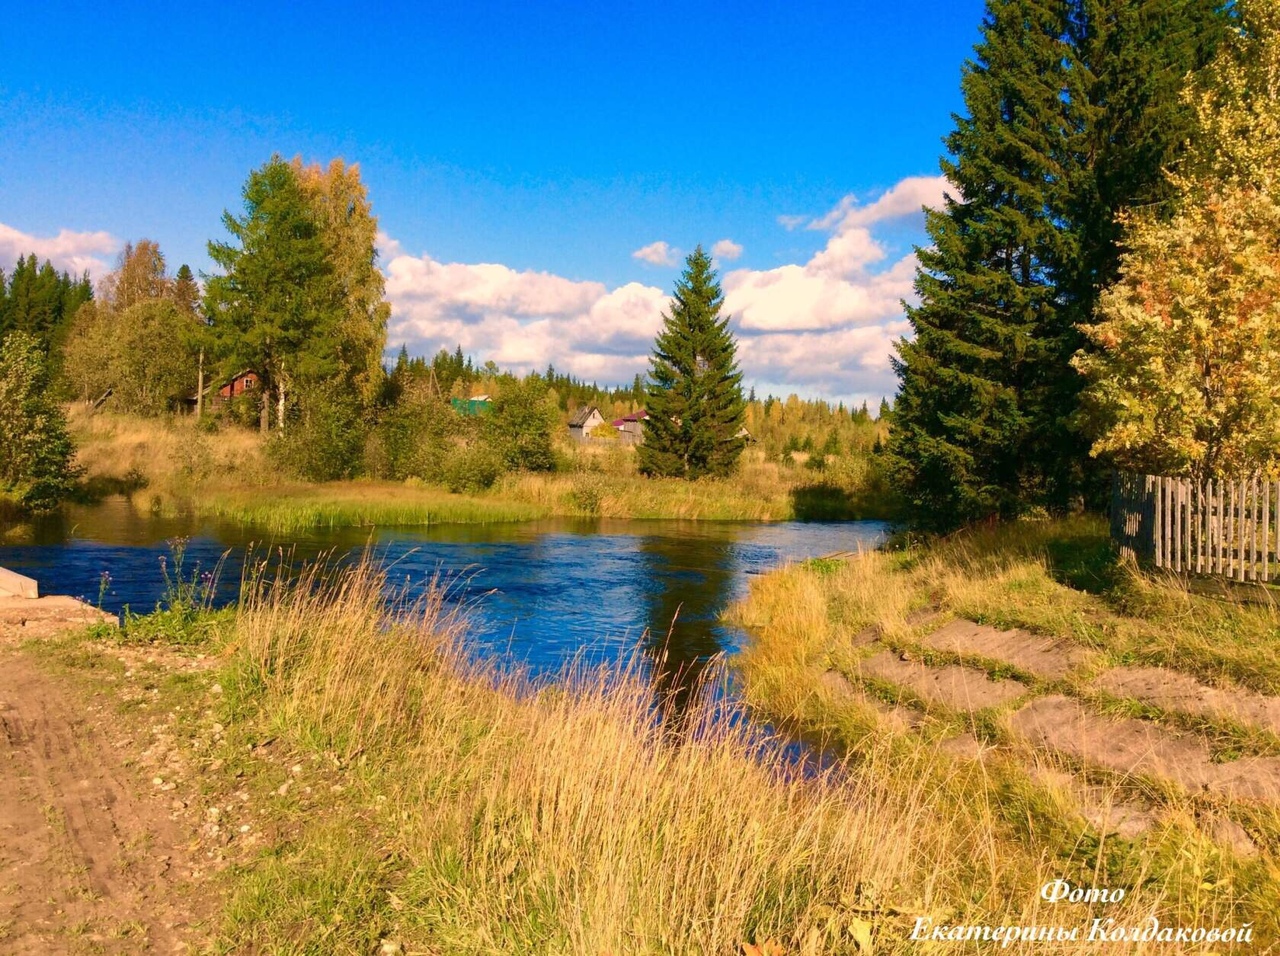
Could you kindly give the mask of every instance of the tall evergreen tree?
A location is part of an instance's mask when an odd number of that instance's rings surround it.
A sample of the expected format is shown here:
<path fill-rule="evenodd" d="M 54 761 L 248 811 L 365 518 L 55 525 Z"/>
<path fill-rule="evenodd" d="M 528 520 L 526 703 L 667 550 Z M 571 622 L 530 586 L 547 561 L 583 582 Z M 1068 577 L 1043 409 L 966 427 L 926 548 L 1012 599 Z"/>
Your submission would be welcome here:
<path fill-rule="evenodd" d="M 1082 341 L 1076 325 L 1091 313 L 1099 284 L 1114 273 L 1117 254 L 1112 221 L 1120 208 L 1158 195 L 1163 166 L 1177 157 L 1182 116 L 1177 87 L 1164 77 L 1170 70 L 1180 76 L 1201 64 L 1219 26 L 1208 0 L 990 0 L 975 59 L 965 67 L 961 85 L 968 112 L 945 141 L 950 157 L 941 164 L 953 187 L 942 209 L 929 212 L 926 223 L 932 246 L 919 251 L 918 306 L 907 311 L 916 337 L 900 343 L 894 365 L 900 381 L 890 445 L 892 470 L 920 526 L 944 529 L 993 514 L 1008 517 L 1031 505 L 1062 509 L 1087 487 L 1087 443 L 1072 422 L 1082 384 L 1069 362 Z"/>
<path fill-rule="evenodd" d="M 644 474 L 693 478 L 727 475 L 733 468 L 745 444 L 739 433 L 743 425 L 745 409 L 734 339 L 728 329 L 728 317 L 719 317 L 723 296 L 709 257 L 700 246 L 687 257 L 685 270 L 677 282 L 671 307 L 654 346 L 646 404 L 645 441 L 639 448 L 640 469 Z"/>
<path fill-rule="evenodd" d="M 58 273 L 48 260 L 41 266 L 34 253 L 18 259 L 6 287 L 0 272 L 0 339 L 9 331 L 23 331 L 35 337 L 41 348 L 50 355 L 54 373 L 59 362 L 58 353 L 76 311 L 83 303 L 92 299 L 92 288 L 87 273 L 77 280 L 66 272 Z"/>
<path fill-rule="evenodd" d="M 183 263 L 178 269 L 169 290 L 170 298 L 183 314 L 193 318 L 199 318 L 200 296 L 200 289 L 189 266 Z"/>
<path fill-rule="evenodd" d="M 347 165 L 340 159 L 334 159 L 326 169 L 304 165 L 296 158 L 291 165 L 312 209 L 334 278 L 343 298 L 344 314 L 336 340 L 341 377 L 368 406 L 374 402 L 381 390 L 385 375 L 382 364 L 390 307 L 385 298 L 384 276 L 377 266 L 377 223 L 357 164 Z"/>
<path fill-rule="evenodd" d="M 0 344 L 0 463 L 0 496 L 15 499 L 19 505 L 34 511 L 49 510 L 69 494 L 77 472 L 73 464 L 75 449 L 68 434 L 62 409 L 51 393 L 46 352 L 37 338 L 19 329 L 4 337 Z"/>

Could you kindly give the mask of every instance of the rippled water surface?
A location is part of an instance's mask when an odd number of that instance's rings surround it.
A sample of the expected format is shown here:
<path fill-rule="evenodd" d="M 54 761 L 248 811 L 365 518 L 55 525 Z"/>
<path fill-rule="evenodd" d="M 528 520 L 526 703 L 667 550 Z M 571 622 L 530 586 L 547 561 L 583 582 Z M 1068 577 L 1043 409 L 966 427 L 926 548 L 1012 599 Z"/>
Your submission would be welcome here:
<path fill-rule="evenodd" d="M 590 662 L 630 658 L 638 649 L 654 660 L 662 651 L 669 669 L 690 671 L 718 653 L 738 649 L 743 635 L 717 621 L 718 612 L 744 593 L 750 576 L 792 560 L 879 544 L 886 530 L 882 522 L 786 523 L 593 520 L 558 519 L 523 523 L 319 531 L 276 542 L 234 525 L 161 518 L 136 512 L 122 500 L 91 507 L 76 507 L 0 537 L 0 565 L 37 578 L 43 593 L 73 594 L 97 604 L 103 571 L 112 577 L 101 604 L 107 610 L 150 610 L 163 595 L 161 559 L 170 555 L 172 539 L 187 537 L 186 570 L 213 568 L 226 553 L 219 594 L 222 600 L 234 599 L 246 551 L 290 547 L 302 561 L 327 551 L 350 555 L 370 546 L 378 559 L 389 564 L 394 581 L 417 588 L 436 573 L 452 582 L 451 601 L 465 603 L 471 624 L 469 639 L 478 653 L 525 665 L 536 674 L 553 673 L 579 654 Z"/>

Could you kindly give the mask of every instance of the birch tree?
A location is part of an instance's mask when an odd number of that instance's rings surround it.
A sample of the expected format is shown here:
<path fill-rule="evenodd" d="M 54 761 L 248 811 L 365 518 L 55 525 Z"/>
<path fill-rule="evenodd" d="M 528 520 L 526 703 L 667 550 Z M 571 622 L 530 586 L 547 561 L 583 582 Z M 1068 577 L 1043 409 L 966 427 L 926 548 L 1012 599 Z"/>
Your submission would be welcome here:
<path fill-rule="evenodd" d="M 1095 350 L 1078 354 L 1073 364 L 1089 379 L 1082 411 L 1096 438 L 1091 451 L 1129 469 L 1203 478 L 1249 474 L 1275 475 L 1280 469 L 1280 111 L 1280 8 L 1262 1 L 1241 5 L 1242 27 L 1185 95 L 1194 106 L 1198 126 L 1191 153 L 1181 171 L 1169 176 L 1178 189 L 1176 212 L 1162 219 L 1158 208 L 1124 216 L 1128 243 L 1120 279 L 1101 298 L 1096 322 L 1082 329 Z"/>

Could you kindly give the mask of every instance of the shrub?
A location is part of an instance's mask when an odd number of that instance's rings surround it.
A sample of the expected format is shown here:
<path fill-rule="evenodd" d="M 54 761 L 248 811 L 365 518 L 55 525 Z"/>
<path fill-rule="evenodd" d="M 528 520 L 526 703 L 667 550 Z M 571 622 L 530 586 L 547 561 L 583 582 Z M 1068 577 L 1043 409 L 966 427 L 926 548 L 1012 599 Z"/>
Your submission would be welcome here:
<path fill-rule="evenodd" d="M 524 380 L 504 383 L 501 391 L 493 401 L 491 411 L 484 424 L 484 440 L 501 458 L 507 468 L 535 471 L 551 471 L 555 466 L 553 436 L 559 422 L 558 409 L 550 399 L 545 384 L 540 376 L 533 374 Z"/>
<path fill-rule="evenodd" d="M 587 515 L 596 516 L 600 514 L 605 491 L 602 479 L 596 475 L 584 475 L 575 478 L 572 488 L 566 497 L 567 502 L 571 508 Z"/>
<path fill-rule="evenodd" d="M 442 480 L 444 462 L 456 437 L 465 432 L 470 423 L 457 415 L 440 399 L 425 393 L 406 392 L 400 401 L 383 411 L 365 446 L 365 469 L 371 476 L 399 481 L 413 476 L 433 483 Z"/>
<path fill-rule="evenodd" d="M 335 389 L 317 388 L 301 395 L 299 420 L 288 424 L 283 434 L 277 434 L 269 446 L 269 453 L 283 468 L 300 478 L 315 482 L 333 481 L 353 477 L 362 461 L 366 434 L 355 400 Z"/>
<path fill-rule="evenodd" d="M 449 489 L 456 493 L 483 491 L 491 487 L 503 473 L 503 463 L 493 450 L 481 444 L 457 447 L 444 462 L 444 480 Z"/>

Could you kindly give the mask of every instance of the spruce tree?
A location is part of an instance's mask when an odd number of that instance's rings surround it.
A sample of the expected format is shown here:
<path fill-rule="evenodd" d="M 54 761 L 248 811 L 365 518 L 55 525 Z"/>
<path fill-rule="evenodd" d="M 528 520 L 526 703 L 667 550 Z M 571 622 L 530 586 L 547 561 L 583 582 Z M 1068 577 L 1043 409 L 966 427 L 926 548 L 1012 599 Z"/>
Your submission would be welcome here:
<path fill-rule="evenodd" d="M 919 251 L 918 306 L 907 310 L 916 337 L 900 343 L 894 365 L 900 381 L 889 448 L 893 473 L 918 526 L 942 530 L 991 515 L 1010 516 L 1034 506 L 1063 510 L 1089 486 L 1087 443 L 1073 422 L 1082 383 L 1069 362 L 1082 343 L 1077 326 L 1091 314 L 1099 285 L 1113 274 L 1117 257 L 1112 219 L 1122 207 L 1158 197 L 1163 166 L 1177 158 L 1182 106 L 1167 71 L 1181 76 L 1201 63 L 1219 26 L 1209 0 L 990 0 L 975 59 L 965 67 L 961 86 L 968 112 L 945 141 L 950 157 L 941 166 L 953 186 L 943 208 L 929 212 L 925 223 L 933 245 Z"/>
<path fill-rule="evenodd" d="M 643 443 L 639 448 L 640 469 L 645 475 L 683 477 L 724 476 L 731 472 L 745 444 L 741 434 L 745 410 L 734 340 L 728 329 L 728 317 L 721 318 L 722 292 L 709 257 L 700 246 L 686 259 L 686 268 L 676 284 L 671 306 L 655 343 L 647 392 Z"/>
<path fill-rule="evenodd" d="M 50 510 L 69 494 L 78 472 L 73 464 L 75 449 L 68 432 L 62 408 L 51 390 L 46 349 L 36 337 L 22 330 L 13 330 L 0 341 L 0 434 L 5 437 L 0 443 L 0 497 L 15 500 L 19 506 L 36 512 Z"/>
<path fill-rule="evenodd" d="M 170 288 L 170 298 L 182 313 L 192 318 L 198 318 L 200 307 L 200 289 L 189 266 L 183 263 L 177 271 L 173 282 Z"/>

